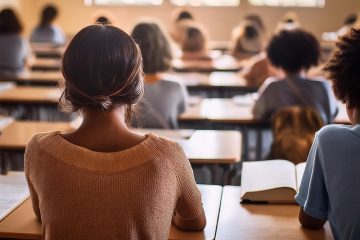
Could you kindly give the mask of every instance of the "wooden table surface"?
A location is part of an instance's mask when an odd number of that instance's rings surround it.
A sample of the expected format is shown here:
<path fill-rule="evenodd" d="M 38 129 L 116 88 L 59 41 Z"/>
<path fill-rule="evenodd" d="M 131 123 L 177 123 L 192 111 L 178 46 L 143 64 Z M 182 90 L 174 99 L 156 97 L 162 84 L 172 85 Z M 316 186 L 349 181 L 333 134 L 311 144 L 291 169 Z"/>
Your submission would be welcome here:
<path fill-rule="evenodd" d="M 234 72 L 221 72 L 203 73 L 193 72 L 191 73 L 170 73 L 164 74 L 164 79 L 176 80 L 183 83 L 188 87 L 223 87 L 244 88 L 249 88 L 245 79 L 240 75 Z"/>
<path fill-rule="evenodd" d="M 217 59 L 211 60 L 183 60 L 179 58 L 174 59 L 173 62 L 173 66 L 176 71 L 184 72 L 188 72 L 192 71 L 201 72 L 223 71 L 237 71 L 241 70 L 242 66 L 241 65 L 237 60 L 230 56 L 221 56 L 223 57 Z"/>
<path fill-rule="evenodd" d="M 221 196 L 222 192 L 222 187 L 213 185 L 198 185 L 202 195 L 203 205 L 207 220 L 207 224 L 204 231 L 196 232 L 186 232 L 178 229 L 172 224 L 169 235 L 169 239 L 188 239 L 195 240 L 214 239 L 216 234 L 217 220 L 219 213 Z M 0 238 L 25 239 L 41 239 L 41 232 L 42 234 L 41 224 L 37 221 L 31 205 L 30 199 L 28 199 L 14 211 L 2 221 L 0 223 Z"/>
<path fill-rule="evenodd" d="M 248 239 L 272 239 L 276 240 L 287 239 L 297 240 L 304 239 L 312 239 L 317 240 L 328 239 L 332 239 L 332 234 L 328 222 L 322 230 L 308 230 L 301 227 L 298 221 L 298 215 L 299 207 L 296 205 L 274 205 L 244 204 L 240 204 L 240 187 L 232 186 L 226 186 L 223 190 L 222 200 L 217 230 L 216 239 L 223 240 Z"/>
<path fill-rule="evenodd" d="M 179 116 L 179 121 L 201 121 L 205 120 L 214 122 L 233 123 L 252 123 L 255 121 L 253 117 L 252 110 L 252 106 L 248 105 L 237 105 L 232 99 L 214 98 L 209 99 L 204 99 L 200 100 L 197 104 L 190 106 L 186 112 Z"/>
<path fill-rule="evenodd" d="M 236 131 L 223 131 L 201 130 L 194 131 L 182 130 L 141 129 L 135 131 L 139 131 L 142 133 L 147 133 L 152 132 L 160 136 L 169 138 L 179 143 L 183 148 L 187 156 L 192 163 L 205 164 L 228 164 L 235 163 L 240 161 L 241 145 L 242 138 L 240 133 Z M 24 150 L 27 143 L 34 134 L 41 132 L 46 132 L 58 130 L 63 131 L 70 131 L 75 128 L 70 123 L 58 122 L 15 121 L 14 121 L 10 124 L 1 130 L 2 134 L 0 136 L 0 149 L 7 150 L 11 149 Z"/>
<path fill-rule="evenodd" d="M 16 104 L 35 103 L 50 104 L 57 105 L 61 92 L 59 88 L 55 87 L 32 87 L 22 86 L 19 86 L 6 90 L 0 92 L 0 103 L 11 103 Z"/>
<path fill-rule="evenodd" d="M 179 116 L 179 121 L 206 121 L 226 123 L 251 124 L 257 124 L 261 122 L 255 120 L 252 111 L 255 102 L 250 102 L 247 100 L 241 103 L 241 97 L 239 97 L 237 101 L 232 98 L 215 98 L 207 99 L 209 98 L 202 99 L 195 104 L 189 107 L 186 112 Z M 346 114 L 346 109 L 344 104 L 339 103 L 339 113 L 335 119 L 335 123 L 343 123 L 348 124 L 349 122 L 348 118 Z"/>
<path fill-rule="evenodd" d="M 0 76 L 0 81 L 13 81 L 20 84 L 33 84 L 56 85 L 60 82 L 64 82 L 61 72 L 57 71 L 27 71 L 16 75 Z"/>
<path fill-rule="evenodd" d="M 61 61 L 60 59 L 46 58 L 35 58 L 30 64 L 30 68 L 34 70 L 53 71 L 59 71 L 61 68 Z"/>

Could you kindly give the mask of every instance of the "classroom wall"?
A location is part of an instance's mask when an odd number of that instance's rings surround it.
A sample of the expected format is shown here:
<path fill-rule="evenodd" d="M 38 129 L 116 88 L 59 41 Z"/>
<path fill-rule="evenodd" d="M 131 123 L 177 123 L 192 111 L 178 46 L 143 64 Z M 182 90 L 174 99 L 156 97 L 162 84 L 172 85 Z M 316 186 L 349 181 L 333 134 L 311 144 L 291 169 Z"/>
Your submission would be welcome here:
<path fill-rule="evenodd" d="M 346 15 L 360 10 L 360 0 L 326 0 L 326 8 L 302 8 L 258 7 L 252 6 L 245 0 L 241 0 L 241 5 L 237 7 L 206 7 L 190 8 L 198 20 L 208 26 L 210 34 L 213 40 L 226 40 L 229 38 L 232 28 L 241 20 L 243 16 L 249 13 L 256 13 L 262 16 L 266 25 L 269 30 L 274 29 L 279 18 L 286 12 L 291 10 L 297 12 L 304 27 L 319 36 L 325 31 L 332 31 L 338 29 L 341 25 L 343 20 Z M 120 6 L 103 7 L 91 6 L 85 6 L 82 0 L 5 0 L 8 2 L 12 1 L 19 5 L 19 10 L 22 14 L 23 20 L 26 24 L 26 34 L 36 24 L 38 16 L 42 6 L 50 2 L 56 4 L 59 8 L 61 12 L 58 22 L 67 34 L 74 34 L 82 27 L 91 23 L 94 18 L 95 11 L 108 11 L 117 17 L 119 26 L 129 32 L 136 21 L 143 17 L 154 17 L 162 21 L 166 27 L 171 27 L 171 14 L 175 7 L 166 2 L 163 6 L 154 7 Z"/>

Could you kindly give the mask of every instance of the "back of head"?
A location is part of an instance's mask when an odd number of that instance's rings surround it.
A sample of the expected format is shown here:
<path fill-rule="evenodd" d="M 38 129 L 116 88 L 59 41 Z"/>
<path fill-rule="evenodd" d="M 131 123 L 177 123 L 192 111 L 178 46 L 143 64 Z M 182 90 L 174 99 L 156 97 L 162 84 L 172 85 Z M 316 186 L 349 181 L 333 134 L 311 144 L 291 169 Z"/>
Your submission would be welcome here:
<path fill-rule="evenodd" d="M 263 50 L 263 36 L 260 32 L 259 28 L 257 25 L 250 21 L 244 21 L 233 31 L 232 44 L 232 51 L 235 56 L 244 54 L 248 54 L 252 55 L 257 54 Z"/>
<path fill-rule="evenodd" d="M 352 29 L 349 33 L 342 38 L 340 40 L 337 44 L 337 48 L 333 56 L 330 61 L 325 68 L 325 71 L 327 71 L 328 78 L 332 81 L 333 89 L 336 96 L 339 99 L 350 107 L 355 107 L 360 109 L 360 80 L 360 70 L 359 66 L 360 58 L 360 29 Z"/>
<path fill-rule="evenodd" d="M 102 110 L 109 110 L 117 106 L 130 106 L 137 103 L 143 94 L 142 60 L 141 54 L 136 44 L 131 37 L 121 30 L 113 26 L 107 25 L 92 25 L 86 27 L 76 34 L 65 51 L 62 61 L 62 72 L 65 79 L 65 88 L 63 96 L 65 101 L 62 104 L 63 109 L 68 110 L 75 111 L 87 108 Z M 67 109 L 68 105 L 72 108 Z"/>
<path fill-rule="evenodd" d="M 20 33 L 21 33 L 22 29 L 22 26 L 18 18 L 15 13 L 12 9 L 3 9 L 0 13 L 0 34 Z"/>
<path fill-rule="evenodd" d="M 355 24 L 358 19 L 358 14 L 353 13 L 353 14 L 348 15 L 345 19 L 344 21 L 344 25 L 353 26 L 351 25 Z"/>
<path fill-rule="evenodd" d="M 307 70 L 311 68 L 312 66 L 316 66 L 318 63 L 320 55 L 320 46 L 318 40 L 310 33 L 300 29 L 296 29 L 290 31 L 284 30 L 275 35 L 270 41 L 267 48 L 267 53 L 268 57 L 272 64 L 276 67 L 282 68 L 285 72 L 292 73 L 296 73 L 302 69 Z"/>
<path fill-rule="evenodd" d="M 111 24 L 111 23 L 107 17 L 103 16 L 99 16 L 96 20 L 96 23 L 105 25 L 106 24 Z"/>
<path fill-rule="evenodd" d="M 189 26 L 186 30 L 186 31 L 183 42 L 181 47 L 183 51 L 187 51 L 192 52 L 202 51 L 206 49 L 206 39 L 202 31 L 198 28 L 194 26 Z"/>
<path fill-rule="evenodd" d="M 175 22 L 178 22 L 184 20 L 194 20 L 193 16 L 189 11 L 185 10 L 181 10 L 176 17 Z"/>
<path fill-rule="evenodd" d="M 166 71 L 171 67 L 172 57 L 171 48 L 169 43 L 166 37 L 160 28 L 156 23 L 150 23 L 144 22 L 136 25 L 131 34 L 133 38 L 139 45 L 142 54 L 144 71 L 146 74 L 150 73 L 154 73 Z"/>
<path fill-rule="evenodd" d="M 250 14 L 245 17 L 245 20 L 252 23 L 258 27 L 258 29 L 264 32 L 265 32 L 265 26 L 260 16 L 256 14 Z"/>
<path fill-rule="evenodd" d="M 48 26 L 54 21 L 58 14 L 58 12 L 57 8 L 53 5 L 49 5 L 45 7 L 44 7 L 42 12 L 40 24 L 39 23 L 40 27 L 44 27 Z"/>

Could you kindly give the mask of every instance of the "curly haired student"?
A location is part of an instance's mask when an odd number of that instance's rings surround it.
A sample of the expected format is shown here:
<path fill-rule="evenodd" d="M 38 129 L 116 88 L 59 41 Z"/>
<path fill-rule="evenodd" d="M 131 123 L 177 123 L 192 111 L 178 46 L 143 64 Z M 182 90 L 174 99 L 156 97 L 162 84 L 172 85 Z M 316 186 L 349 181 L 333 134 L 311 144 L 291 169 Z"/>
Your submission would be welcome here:
<path fill-rule="evenodd" d="M 201 200 L 201 196 L 195 182 L 190 164 L 183 151 L 178 144 L 151 134 L 139 135 L 127 127 L 133 107 L 143 95 L 143 74 L 141 53 L 135 41 L 123 31 L 110 25 L 93 25 L 84 28 L 73 38 L 63 56 L 63 73 L 65 84 L 63 108 L 72 111 L 80 111 L 84 117 L 80 128 L 68 133 L 54 132 L 36 134 L 27 145 L 25 156 L 25 174 L 27 179 L 36 216 L 42 223 L 43 239 L 167 239 L 172 221 L 178 227 L 185 230 L 202 230 L 205 226 L 206 222 Z"/>
<path fill-rule="evenodd" d="M 311 107 L 317 111 L 325 124 L 332 122 L 338 112 L 337 102 L 331 90 L 331 87 L 328 81 L 323 79 L 308 78 L 307 71 L 313 66 L 317 66 L 320 54 L 320 48 L 319 43 L 313 35 L 300 29 L 294 30 L 284 30 L 274 36 L 271 40 L 267 48 L 267 55 L 272 65 L 282 70 L 285 76 L 281 78 L 276 77 L 272 77 L 266 80 L 259 90 L 259 97 L 254 106 L 253 112 L 256 119 L 266 121 L 270 121 L 273 114 L 282 108 L 292 106 L 296 106 Z"/>
<path fill-rule="evenodd" d="M 309 154 L 299 193 L 297 194 L 296 199 L 301 207 L 299 219 L 302 225 L 307 228 L 317 229 L 322 227 L 328 219 L 333 235 L 335 239 L 360 239 L 360 192 L 359 188 L 360 180 L 360 97 L 360 70 L 359 66 L 360 58 L 360 30 L 353 29 L 350 34 L 346 35 L 337 45 L 337 51 L 325 69 L 328 73 L 329 78 L 332 80 L 334 92 L 338 99 L 346 103 L 347 112 L 352 125 L 347 126 L 343 125 L 329 125 L 323 128 L 317 133 L 311 150 Z"/>

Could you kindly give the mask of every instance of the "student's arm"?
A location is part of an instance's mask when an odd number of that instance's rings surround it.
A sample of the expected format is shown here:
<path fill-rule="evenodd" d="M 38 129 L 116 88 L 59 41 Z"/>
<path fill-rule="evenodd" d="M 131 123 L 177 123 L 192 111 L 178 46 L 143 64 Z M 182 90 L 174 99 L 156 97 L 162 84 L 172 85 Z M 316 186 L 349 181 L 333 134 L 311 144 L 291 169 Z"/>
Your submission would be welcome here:
<path fill-rule="evenodd" d="M 181 114 L 185 112 L 187 108 L 188 98 L 189 98 L 189 94 L 187 90 L 185 85 L 182 83 L 178 83 L 178 96 L 179 100 L 178 105 L 178 114 Z"/>
<path fill-rule="evenodd" d="M 299 221 L 303 227 L 311 229 L 315 229 L 316 230 L 321 229 L 326 222 L 326 220 L 316 218 L 312 217 L 306 213 L 305 212 L 303 208 L 301 206 L 299 213 Z"/>
<path fill-rule="evenodd" d="M 32 184 L 30 180 L 28 174 L 26 177 L 30 194 L 30 195 L 32 202 L 33 209 L 36 216 L 39 221 L 41 222 L 41 216 L 39 206 L 39 200 L 38 195 L 34 189 Z"/>
<path fill-rule="evenodd" d="M 36 216 L 39 221 L 41 221 L 41 217 L 39 205 L 39 198 L 37 193 L 33 185 L 30 175 L 33 168 L 32 164 L 33 164 L 35 152 L 34 139 L 31 139 L 26 148 L 25 155 L 25 174 L 32 202 L 33 209 Z"/>
<path fill-rule="evenodd" d="M 319 137 L 317 132 L 315 137 L 314 142 L 309 154 L 301 184 L 299 191 L 295 198 L 298 203 L 301 207 L 299 215 L 299 221 L 303 227 L 307 228 L 316 229 L 322 228 L 326 221 L 328 216 L 328 212 L 329 200 L 326 186 L 325 181 L 323 163 L 323 159 Z"/>
<path fill-rule="evenodd" d="M 268 80 L 264 82 L 264 83 L 259 89 L 259 96 L 255 103 L 253 110 L 254 118 L 258 120 L 265 119 L 269 113 L 270 111 L 271 91 L 270 89 L 269 91 L 270 85 L 267 83 L 272 80 L 269 79 Z"/>
<path fill-rule="evenodd" d="M 175 172 L 178 182 L 179 196 L 176 204 L 172 222 L 177 228 L 184 230 L 195 231 L 199 231 L 204 229 L 206 225 L 206 220 L 204 210 L 202 204 L 201 198 L 201 194 L 196 185 L 191 166 L 183 151 L 180 146 L 177 145 L 176 155 L 178 159 L 177 167 L 175 168 Z"/>

